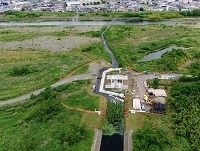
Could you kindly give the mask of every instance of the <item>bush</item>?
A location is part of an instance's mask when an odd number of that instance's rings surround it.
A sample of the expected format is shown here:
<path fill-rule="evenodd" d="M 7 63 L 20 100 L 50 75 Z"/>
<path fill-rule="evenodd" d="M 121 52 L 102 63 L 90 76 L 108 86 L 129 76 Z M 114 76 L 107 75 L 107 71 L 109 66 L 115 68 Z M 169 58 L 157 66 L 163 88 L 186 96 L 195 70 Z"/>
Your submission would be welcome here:
<path fill-rule="evenodd" d="M 10 71 L 10 75 L 13 76 L 23 76 L 31 73 L 30 69 L 28 67 L 24 67 L 18 68 L 19 67 L 15 67 Z"/>

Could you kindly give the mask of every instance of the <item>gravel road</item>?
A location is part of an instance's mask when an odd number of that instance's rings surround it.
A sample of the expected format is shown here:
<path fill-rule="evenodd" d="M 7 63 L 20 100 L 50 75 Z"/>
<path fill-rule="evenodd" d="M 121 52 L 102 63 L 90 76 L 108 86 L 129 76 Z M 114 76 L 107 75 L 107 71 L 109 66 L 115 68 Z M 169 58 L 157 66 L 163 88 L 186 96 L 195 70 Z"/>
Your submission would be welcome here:
<path fill-rule="evenodd" d="M 51 85 L 51 87 L 57 87 L 64 84 L 74 82 L 72 81 L 80 80 L 91 79 L 95 77 L 90 74 L 80 74 L 82 75 L 77 75 L 70 77 L 66 79 L 61 80 Z M 37 95 L 41 93 L 43 91 L 44 91 L 45 88 L 41 88 L 41 89 L 35 91 L 28 94 L 26 94 L 22 96 L 15 98 L 0 102 L 0 105 L 12 104 L 13 103 L 19 102 L 24 100 L 29 99 L 31 94 Z"/>

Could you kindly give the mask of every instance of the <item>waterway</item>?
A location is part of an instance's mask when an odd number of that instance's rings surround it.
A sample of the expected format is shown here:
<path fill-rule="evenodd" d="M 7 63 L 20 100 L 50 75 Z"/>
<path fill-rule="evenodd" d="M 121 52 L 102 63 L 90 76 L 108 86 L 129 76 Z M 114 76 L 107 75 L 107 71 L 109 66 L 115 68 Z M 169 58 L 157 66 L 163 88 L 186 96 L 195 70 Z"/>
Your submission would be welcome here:
<path fill-rule="evenodd" d="M 180 20 L 178 21 L 170 20 L 166 20 L 164 21 L 150 22 L 146 21 L 138 22 L 132 22 L 114 21 L 53 21 L 35 22 L 0 22 L 0 26 L 23 26 L 32 25 L 30 26 L 38 25 L 42 25 L 46 26 L 50 25 L 61 26 L 71 26 L 86 25 L 90 26 L 91 25 L 107 25 L 105 26 L 114 25 L 141 25 L 158 24 L 174 25 L 177 24 L 184 24 L 185 22 Z M 191 22 L 195 22 L 199 23 L 200 21 L 196 20 L 198 21 L 193 21 Z"/>
<path fill-rule="evenodd" d="M 144 62 L 154 60 L 161 58 L 161 56 L 165 53 L 169 51 L 172 51 L 174 49 L 179 49 L 186 50 L 190 48 L 188 48 L 175 46 L 171 46 L 169 47 L 164 49 L 158 50 L 160 51 L 155 51 L 151 53 L 150 53 L 142 58 L 143 59 L 138 60 L 138 62 Z"/>
<path fill-rule="evenodd" d="M 103 135 L 102 138 L 101 144 L 100 151 L 123 151 L 123 136 L 118 134 L 114 134 L 110 136 L 106 135 Z"/>
<path fill-rule="evenodd" d="M 103 133 L 102 137 L 100 149 L 100 151 L 112 151 L 110 150 L 117 151 L 123 151 L 124 137 L 123 134 L 124 130 L 123 127 L 125 126 L 121 125 L 125 123 L 119 122 L 116 127 L 116 132 L 119 132 L 112 135 L 104 135 Z M 104 35 L 106 31 L 107 31 L 110 26 L 109 24 L 103 33 L 102 31 L 101 39 L 102 37 L 102 42 L 106 51 L 108 52 L 111 58 L 112 62 L 112 68 L 118 68 L 119 66 L 118 62 L 115 57 L 112 51 L 109 47 L 105 39 Z M 107 98 L 108 101 L 112 101 L 116 99 L 106 94 L 100 93 L 99 90 L 101 79 L 97 79 L 96 82 L 94 90 L 94 94 L 95 93 L 102 95 Z M 99 72 L 98 77 L 101 77 L 103 72 L 104 70 L 105 72 L 106 68 L 102 68 Z"/>

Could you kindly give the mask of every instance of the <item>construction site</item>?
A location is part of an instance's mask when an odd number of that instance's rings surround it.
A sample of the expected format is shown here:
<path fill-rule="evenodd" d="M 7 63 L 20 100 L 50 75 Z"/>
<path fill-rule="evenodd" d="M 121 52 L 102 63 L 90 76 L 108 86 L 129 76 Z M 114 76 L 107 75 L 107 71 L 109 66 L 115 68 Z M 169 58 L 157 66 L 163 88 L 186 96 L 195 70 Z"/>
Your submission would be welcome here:
<path fill-rule="evenodd" d="M 165 90 L 160 88 L 154 89 L 149 86 L 147 82 L 147 80 L 152 80 L 156 78 L 160 80 L 167 81 L 172 81 L 180 76 L 179 74 L 152 74 L 148 72 L 136 73 L 131 72 L 122 70 L 122 68 L 110 68 L 106 70 L 105 70 L 100 78 L 101 82 L 99 92 L 101 92 L 108 95 L 116 100 L 123 102 L 125 102 L 125 110 L 124 108 L 125 116 L 125 118 L 127 113 L 135 113 L 140 112 L 151 113 L 155 114 L 166 115 L 166 100 L 167 94 Z"/>
<path fill-rule="evenodd" d="M 158 88 L 154 89 L 149 86 L 147 80 L 152 80 L 156 78 L 159 80 L 167 81 L 171 81 L 171 83 L 174 79 L 179 77 L 181 75 L 175 74 L 154 74 L 143 72 L 141 73 L 129 73 L 128 92 L 125 96 L 125 116 L 126 118 L 128 113 L 135 113 L 140 112 L 156 114 L 161 115 L 166 115 L 166 100 L 167 94 L 165 89 Z"/>

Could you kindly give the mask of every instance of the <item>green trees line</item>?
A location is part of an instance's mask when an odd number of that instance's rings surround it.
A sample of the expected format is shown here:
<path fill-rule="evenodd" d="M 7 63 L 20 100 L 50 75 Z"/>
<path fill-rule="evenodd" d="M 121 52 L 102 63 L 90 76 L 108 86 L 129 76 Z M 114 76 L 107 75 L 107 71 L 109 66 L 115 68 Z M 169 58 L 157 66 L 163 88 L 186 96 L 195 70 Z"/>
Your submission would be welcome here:
<path fill-rule="evenodd" d="M 179 82 L 175 83 L 172 88 L 169 101 L 171 107 L 174 108 L 175 113 L 172 114 L 172 118 L 173 120 L 175 133 L 177 136 L 186 138 L 191 144 L 191 146 L 192 150 L 196 151 L 200 150 L 200 145 L 199 147 L 200 141 L 200 126 L 199 128 L 200 122 L 200 116 L 199 118 L 200 112 L 199 106 L 200 104 L 200 81 L 199 76 L 194 76 L 196 77 L 182 77 Z"/>
<path fill-rule="evenodd" d="M 124 106 L 122 102 L 109 102 L 107 103 L 106 120 L 107 120 L 103 130 L 103 133 L 106 135 L 112 135 L 114 133 L 122 134 L 124 130 L 124 121 L 123 116 Z"/>

